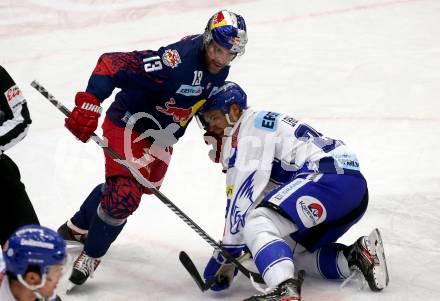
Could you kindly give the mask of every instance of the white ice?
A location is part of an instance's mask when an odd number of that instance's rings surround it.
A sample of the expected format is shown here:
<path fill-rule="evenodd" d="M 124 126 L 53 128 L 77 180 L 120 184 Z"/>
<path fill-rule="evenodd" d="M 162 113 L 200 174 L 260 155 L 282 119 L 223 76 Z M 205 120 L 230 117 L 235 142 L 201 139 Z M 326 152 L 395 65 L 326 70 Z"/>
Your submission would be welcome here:
<path fill-rule="evenodd" d="M 303 118 L 326 135 L 344 140 L 360 157 L 362 170 L 369 183 L 370 204 L 366 214 L 340 241 L 348 244 L 377 227 L 381 229 L 390 272 L 390 284 L 382 293 L 375 293 L 350 287 L 341 290 L 338 283 L 306 277 L 303 287 L 303 300 L 440 300 L 440 188 L 439 163 L 440 134 L 440 0 L 294 0 L 267 0 L 225 1 L 219 6 L 218 1 L 88 0 L 0 0 L 0 62 L 14 77 L 29 102 L 33 123 L 27 138 L 8 153 L 19 165 L 28 193 L 43 224 L 56 228 L 75 212 L 91 189 L 103 180 L 103 157 L 100 149 L 92 142 L 85 144 L 79 142 L 63 127 L 64 117 L 28 84 L 36 78 L 61 101 L 71 108 L 75 92 L 83 90 L 100 54 L 105 52 L 156 49 L 189 34 L 202 32 L 209 16 L 223 7 L 243 15 L 247 21 L 249 38 L 246 54 L 233 64 L 229 78 L 241 84 L 248 94 L 251 107 L 286 112 L 295 117 Z M 153 196 L 144 196 L 140 207 L 105 257 L 94 278 L 67 296 L 61 295 L 66 300 L 240 300 L 256 292 L 246 277 L 239 275 L 229 291 L 221 293 L 201 293 L 178 261 L 179 250 L 186 250 L 193 258 L 201 272 L 211 253 L 211 247 Z M 221 239 L 225 200 L 224 174 L 209 161 L 200 131 L 194 122 L 177 145 L 162 191 L 167 196 L 213 237 Z"/>

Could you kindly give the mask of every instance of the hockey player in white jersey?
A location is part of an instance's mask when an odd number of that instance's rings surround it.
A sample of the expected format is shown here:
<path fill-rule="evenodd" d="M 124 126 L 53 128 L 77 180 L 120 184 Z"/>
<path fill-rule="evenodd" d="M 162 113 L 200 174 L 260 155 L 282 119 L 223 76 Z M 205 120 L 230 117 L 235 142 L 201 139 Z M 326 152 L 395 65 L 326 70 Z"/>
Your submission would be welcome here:
<path fill-rule="evenodd" d="M 308 125 L 285 114 L 264 111 L 256 112 L 248 108 L 246 94 L 236 83 L 228 82 L 210 97 L 198 117 L 207 131 L 205 137 L 214 137 L 212 159 L 221 162 L 227 174 L 227 203 L 225 227 L 222 245 L 233 255 L 238 257 L 242 251 L 249 250 L 258 269 L 268 286 L 269 292 L 245 300 L 301 300 L 302 269 L 308 274 L 328 279 L 347 279 L 355 270 L 366 280 L 373 291 L 379 291 L 388 285 L 388 275 L 381 237 L 377 228 L 368 236 L 360 237 L 351 247 L 336 242 L 345 232 L 363 216 L 368 204 L 368 192 L 366 180 L 360 172 L 358 159 L 342 141 L 326 137 Z M 220 280 L 212 288 L 215 292 L 228 288 L 236 272 L 234 266 L 225 262 L 224 257 L 215 252 L 205 268 L 204 277 L 207 282 L 217 276 Z"/>
<path fill-rule="evenodd" d="M 18 228 L 8 240 L 2 253 L 0 251 L 0 301 L 32 301 L 36 300 L 53 301 L 57 301 L 62 300 L 54 293 L 60 279 L 63 274 L 66 256 L 66 246 L 64 240 L 54 231 L 45 227 L 37 225 L 29 225 Z"/>

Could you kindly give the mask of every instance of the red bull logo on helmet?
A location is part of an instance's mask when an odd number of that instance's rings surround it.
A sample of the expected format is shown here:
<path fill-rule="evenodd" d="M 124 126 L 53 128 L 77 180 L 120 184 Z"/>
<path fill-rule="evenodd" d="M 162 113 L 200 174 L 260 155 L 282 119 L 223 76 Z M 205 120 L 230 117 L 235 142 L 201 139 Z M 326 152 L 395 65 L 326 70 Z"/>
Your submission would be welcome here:
<path fill-rule="evenodd" d="M 162 56 L 162 60 L 166 66 L 173 68 L 177 67 L 181 62 L 181 59 L 179 54 L 177 50 L 167 49 Z"/>
<path fill-rule="evenodd" d="M 218 27 L 226 25 L 228 25 L 227 20 L 226 20 L 224 15 L 222 11 L 220 11 L 213 17 L 211 25 L 211 30 Z"/>

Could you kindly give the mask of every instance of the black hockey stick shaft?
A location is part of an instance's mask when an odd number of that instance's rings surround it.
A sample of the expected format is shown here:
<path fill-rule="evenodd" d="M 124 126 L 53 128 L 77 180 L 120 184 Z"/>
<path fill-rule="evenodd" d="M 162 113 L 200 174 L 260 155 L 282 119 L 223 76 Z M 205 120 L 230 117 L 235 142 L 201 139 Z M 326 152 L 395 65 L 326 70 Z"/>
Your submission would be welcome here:
<path fill-rule="evenodd" d="M 140 172 L 135 168 L 131 166 L 128 162 L 124 160 L 108 146 L 100 137 L 93 133 L 91 139 L 97 143 L 100 147 L 118 163 L 126 168 L 136 179 L 139 183 L 151 190 L 156 197 L 160 200 L 178 216 L 182 220 L 189 226 L 210 245 L 221 252 L 230 262 L 234 263 L 237 267 L 245 276 L 253 278 L 256 282 L 265 283 L 260 274 L 250 271 L 231 255 L 218 243 L 212 238 L 189 217 L 154 186 L 151 182 L 144 178 Z M 39 92 L 64 114 L 67 118 L 71 112 L 39 83 L 35 80 L 31 82 L 31 86 L 35 88 Z"/>

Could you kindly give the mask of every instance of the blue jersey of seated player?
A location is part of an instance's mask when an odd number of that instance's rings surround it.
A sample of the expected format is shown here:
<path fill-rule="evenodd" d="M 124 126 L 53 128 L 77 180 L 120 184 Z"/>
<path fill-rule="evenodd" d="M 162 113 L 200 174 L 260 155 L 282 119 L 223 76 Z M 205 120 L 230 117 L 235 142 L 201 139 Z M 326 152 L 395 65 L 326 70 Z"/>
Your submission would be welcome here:
<path fill-rule="evenodd" d="M 113 123 L 124 128 L 131 116 L 142 111 L 147 114 L 137 114 L 134 129 L 140 133 L 150 129 L 161 130 L 173 124 L 175 141 L 179 139 L 184 133 L 190 120 L 203 104 L 210 93 L 218 87 L 222 86 L 229 72 L 229 65 L 216 74 L 210 73 L 205 66 L 202 34 L 187 37 L 173 44 L 160 48 L 156 51 L 152 50 L 125 52 L 106 53 L 101 56 L 90 78 L 86 91 L 93 94 L 101 101 L 109 97 L 115 88 L 121 89 L 116 95 L 114 101 L 106 113 Z"/>

